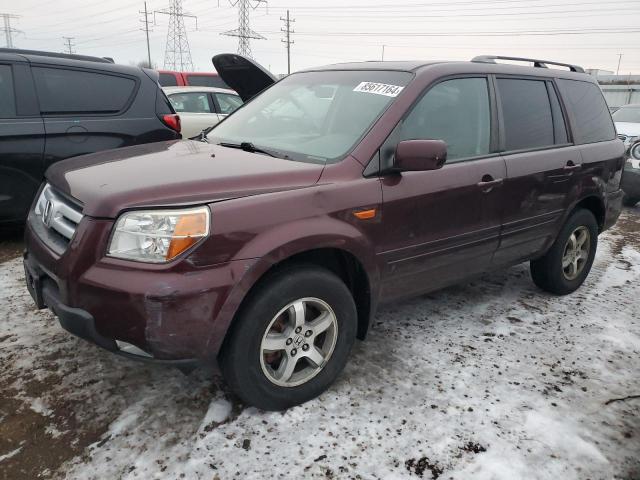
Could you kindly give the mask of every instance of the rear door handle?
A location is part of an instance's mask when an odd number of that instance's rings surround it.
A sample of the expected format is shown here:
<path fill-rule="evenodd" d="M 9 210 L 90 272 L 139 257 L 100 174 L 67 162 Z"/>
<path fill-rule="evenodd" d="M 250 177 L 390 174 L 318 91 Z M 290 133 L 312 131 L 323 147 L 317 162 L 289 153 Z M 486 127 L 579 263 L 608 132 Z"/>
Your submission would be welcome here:
<path fill-rule="evenodd" d="M 499 186 L 503 183 L 504 179 L 502 178 L 497 179 L 493 179 L 493 177 L 489 175 L 483 176 L 481 181 L 476 184 L 484 193 L 488 193 L 495 187 Z"/>

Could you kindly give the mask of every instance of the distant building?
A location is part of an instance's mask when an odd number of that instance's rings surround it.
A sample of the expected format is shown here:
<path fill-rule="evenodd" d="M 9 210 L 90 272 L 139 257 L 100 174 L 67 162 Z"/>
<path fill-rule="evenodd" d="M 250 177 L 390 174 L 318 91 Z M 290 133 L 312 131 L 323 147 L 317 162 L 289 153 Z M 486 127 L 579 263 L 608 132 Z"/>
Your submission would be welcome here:
<path fill-rule="evenodd" d="M 613 71 L 597 69 L 585 69 L 585 72 L 593 76 L 607 75 L 611 75 L 615 73 Z"/>
<path fill-rule="evenodd" d="M 600 85 L 606 100 L 609 107 L 616 108 L 631 103 L 640 103 L 640 75 L 615 75 L 611 71 L 596 69 L 585 69 L 586 72 L 596 77 Z"/>

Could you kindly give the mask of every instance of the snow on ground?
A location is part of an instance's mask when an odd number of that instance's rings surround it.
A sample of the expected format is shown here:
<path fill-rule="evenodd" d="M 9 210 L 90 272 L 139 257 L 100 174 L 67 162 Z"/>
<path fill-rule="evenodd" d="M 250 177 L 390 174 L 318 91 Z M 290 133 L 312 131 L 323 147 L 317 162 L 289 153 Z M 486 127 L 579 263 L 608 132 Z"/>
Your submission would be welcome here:
<path fill-rule="evenodd" d="M 0 264 L 0 478 L 145 479 L 309 478 L 586 479 L 640 479 L 640 399 L 624 397 L 640 395 L 640 220 L 637 209 L 626 212 L 616 228 L 602 236 L 598 256 L 586 285 L 569 297 L 548 296 L 533 287 L 526 265 L 487 275 L 483 279 L 381 309 L 367 341 L 358 343 L 343 374 L 332 388 L 316 400 L 282 413 L 267 413 L 240 405 L 208 371 L 200 370 L 187 377 L 174 370 L 140 364 L 116 357 L 65 333 L 49 312 L 35 310 L 25 289 L 20 259 Z"/>

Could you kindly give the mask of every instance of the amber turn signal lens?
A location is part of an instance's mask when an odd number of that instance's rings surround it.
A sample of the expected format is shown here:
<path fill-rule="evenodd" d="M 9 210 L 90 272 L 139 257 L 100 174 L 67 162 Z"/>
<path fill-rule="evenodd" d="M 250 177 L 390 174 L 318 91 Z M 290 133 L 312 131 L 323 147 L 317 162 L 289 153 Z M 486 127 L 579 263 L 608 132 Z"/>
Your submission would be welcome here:
<path fill-rule="evenodd" d="M 362 210 L 354 212 L 353 213 L 354 216 L 359 219 L 364 220 L 374 218 L 376 214 L 376 209 L 369 209 L 365 210 Z"/>
<path fill-rule="evenodd" d="M 207 222 L 207 215 L 203 212 L 195 212 L 181 216 L 176 225 L 167 254 L 166 260 L 171 260 L 198 242 L 202 237 L 206 236 L 208 227 Z"/>

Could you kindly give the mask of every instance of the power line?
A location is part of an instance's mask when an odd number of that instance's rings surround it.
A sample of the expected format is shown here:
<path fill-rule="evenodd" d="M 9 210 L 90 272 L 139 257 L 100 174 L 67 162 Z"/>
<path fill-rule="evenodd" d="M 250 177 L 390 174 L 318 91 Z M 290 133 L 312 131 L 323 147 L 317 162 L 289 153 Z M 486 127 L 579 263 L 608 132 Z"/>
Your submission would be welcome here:
<path fill-rule="evenodd" d="M 232 6 L 238 6 L 238 11 L 239 21 L 238 28 L 221 33 L 222 35 L 238 37 L 239 41 L 238 46 L 238 54 L 251 57 L 250 39 L 265 39 L 265 37 L 250 29 L 249 20 L 249 13 L 251 9 L 255 9 L 262 3 L 267 4 L 267 0 L 228 0 Z"/>
<path fill-rule="evenodd" d="M 164 68 L 168 69 L 184 71 L 193 71 L 193 64 L 184 21 L 184 16 L 195 19 L 197 31 L 197 17 L 183 12 L 182 4 L 182 0 L 172 0 L 171 5 L 166 9 L 158 11 L 154 11 L 154 25 L 155 23 L 155 13 L 169 15 L 169 23 L 165 51 Z"/>
<path fill-rule="evenodd" d="M 281 17 L 280 20 L 285 21 L 285 26 L 280 30 L 285 33 L 285 39 L 280 40 L 286 44 L 287 56 L 287 74 L 291 74 L 291 58 L 290 54 L 291 50 L 291 45 L 295 42 L 290 39 L 290 35 L 295 32 L 291 28 L 291 23 L 295 23 L 295 19 L 290 19 L 290 13 L 288 9 L 286 13 L 286 18 Z"/>
<path fill-rule="evenodd" d="M 533 15 L 540 15 L 544 12 L 536 11 L 528 12 L 514 12 L 492 13 L 463 13 L 455 12 L 443 14 L 435 14 L 431 13 L 421 14 L 414 12 L 408 12 L 404 14 L 381 12 L 376 12 L 376 15 L 353 13 L 361 20 L 371 19 L 376 20 L 381 20 L 393 18 L 398 19 L 464 18 L 485 17 L 512 16 L 519 17 Z M 601 16 L 608 12 L 612 15 L 619 15 L 619 13 L 611 11 L 610 8 L 597 9 L 597 8 L 586 10 L 583 8 L 580 9 L 560 10 L 550 10 L 544 13 L 543 19 L 552 18 L 549 15 L 583 13 L 587 14 L 579 16 L 591 16 L 596 15 Z M 352 17 L 338 14 L 334 15 L 321 13 L 322 14 L 309 13 L 305 14 L 310 18 L 316 19 L 316 18 L 352 21 Z M 638 12 L 638 8 L 625 8 L 625 13 Z M 450 12 L 450 10 L 436 10 L 433 12 Z M 531 18 L 526 18 L 525 21 Z"/>
<path fill-rule="evenodd" d="M 3 26 L 2 30 L 5 34 L 5 40 L 7 48 L 14 48 L 13 35 L 19 33 L 23 33 L 16 29 L 11 26 L 11 20 L 20 18 L 19 16 L 6 13 L 0 14 L 3 19 Z"/>
<path fill-rule="evenodd" d="M 150 23 L 149 18 L 150 14 L 147 9 L 147 3 L 145 0 L 144 5 L 144 11 L 139 11 L 139 13 L 144 15 L 144 19 L 140 21 L 145 25 L 141 30 L 145 31 L 146 35 L 147 50 L 148 58 L 148 63 L 147 67 L 152 68 L 150 51 L 149 30 L 150 32 L 149 25 Z"/>
<path fill-rule="evenodd" d="M 336 31 L 312 32 L 297 32 L 298 35 L 313 36 L 329 36 L 352 37 L 368 36 L 383 37 L 492 37 L 505 37 L 532 36 L 577 35 L 611 34 L 634 33 L 640 33 L 640 27 L 630 27 L 626 28 L 591 29 L 587 30 L 582 29 L 544 30 L 514 31 L 454 32 L 386 32 L 382 31 L 368 32 L 355 32 L 351 31 L 343 32 Z"/>
<path fill-rule="evenodd" d="M 74 46 L 73 41 L 75 37 L 68 37 L 64 36 L 62 37 L 65 43 L 66 52 L 64 53 L 72 54 L 76 53 L 73 49 Z"/>
<path fill-rule="evenodd" d="M 602 5 L 602 1 L 588 1 L 570 4 L 564 3 L 559 3 L 535 5 L 530 4 L 545 0 L 466 0 L 468 1 L 454 2 L 424 3 L 406 4 L 350 5 L 338 5 L 324 6 L 320 5 L 310 6 L 295 6 L 296 10 L 304 10 L 312 12 L 316 12 L 325 10 L 330 11 L 342 10 L 365 11 L 383 12 L 390 8 L 393 9 L 401 8 L 413 11 L 417 8 L 427 8 L 442 6 L 449 7 L 449 10 L 455 10 L 461 6 L 470 5 L 474 6 L 479 5 L 486 5 L 474 10 L 497 9 L 526 8 L 541 8 L 545 9 L 555 7 L 564 7 L 570 5 L 576 6 L 583 5 Z M 611 8 L 610 3 L 637 3 L 633 0 L 616 0 L 607 4 Z M 519 6 L 518 3 L 524 3 L 524 6 Z M 284 6 L 282 9 L 291 8 Z M 465 11 L 470 9 L 465 6 Z M 511 7 L 510 4 L 517 4 Z"/>

